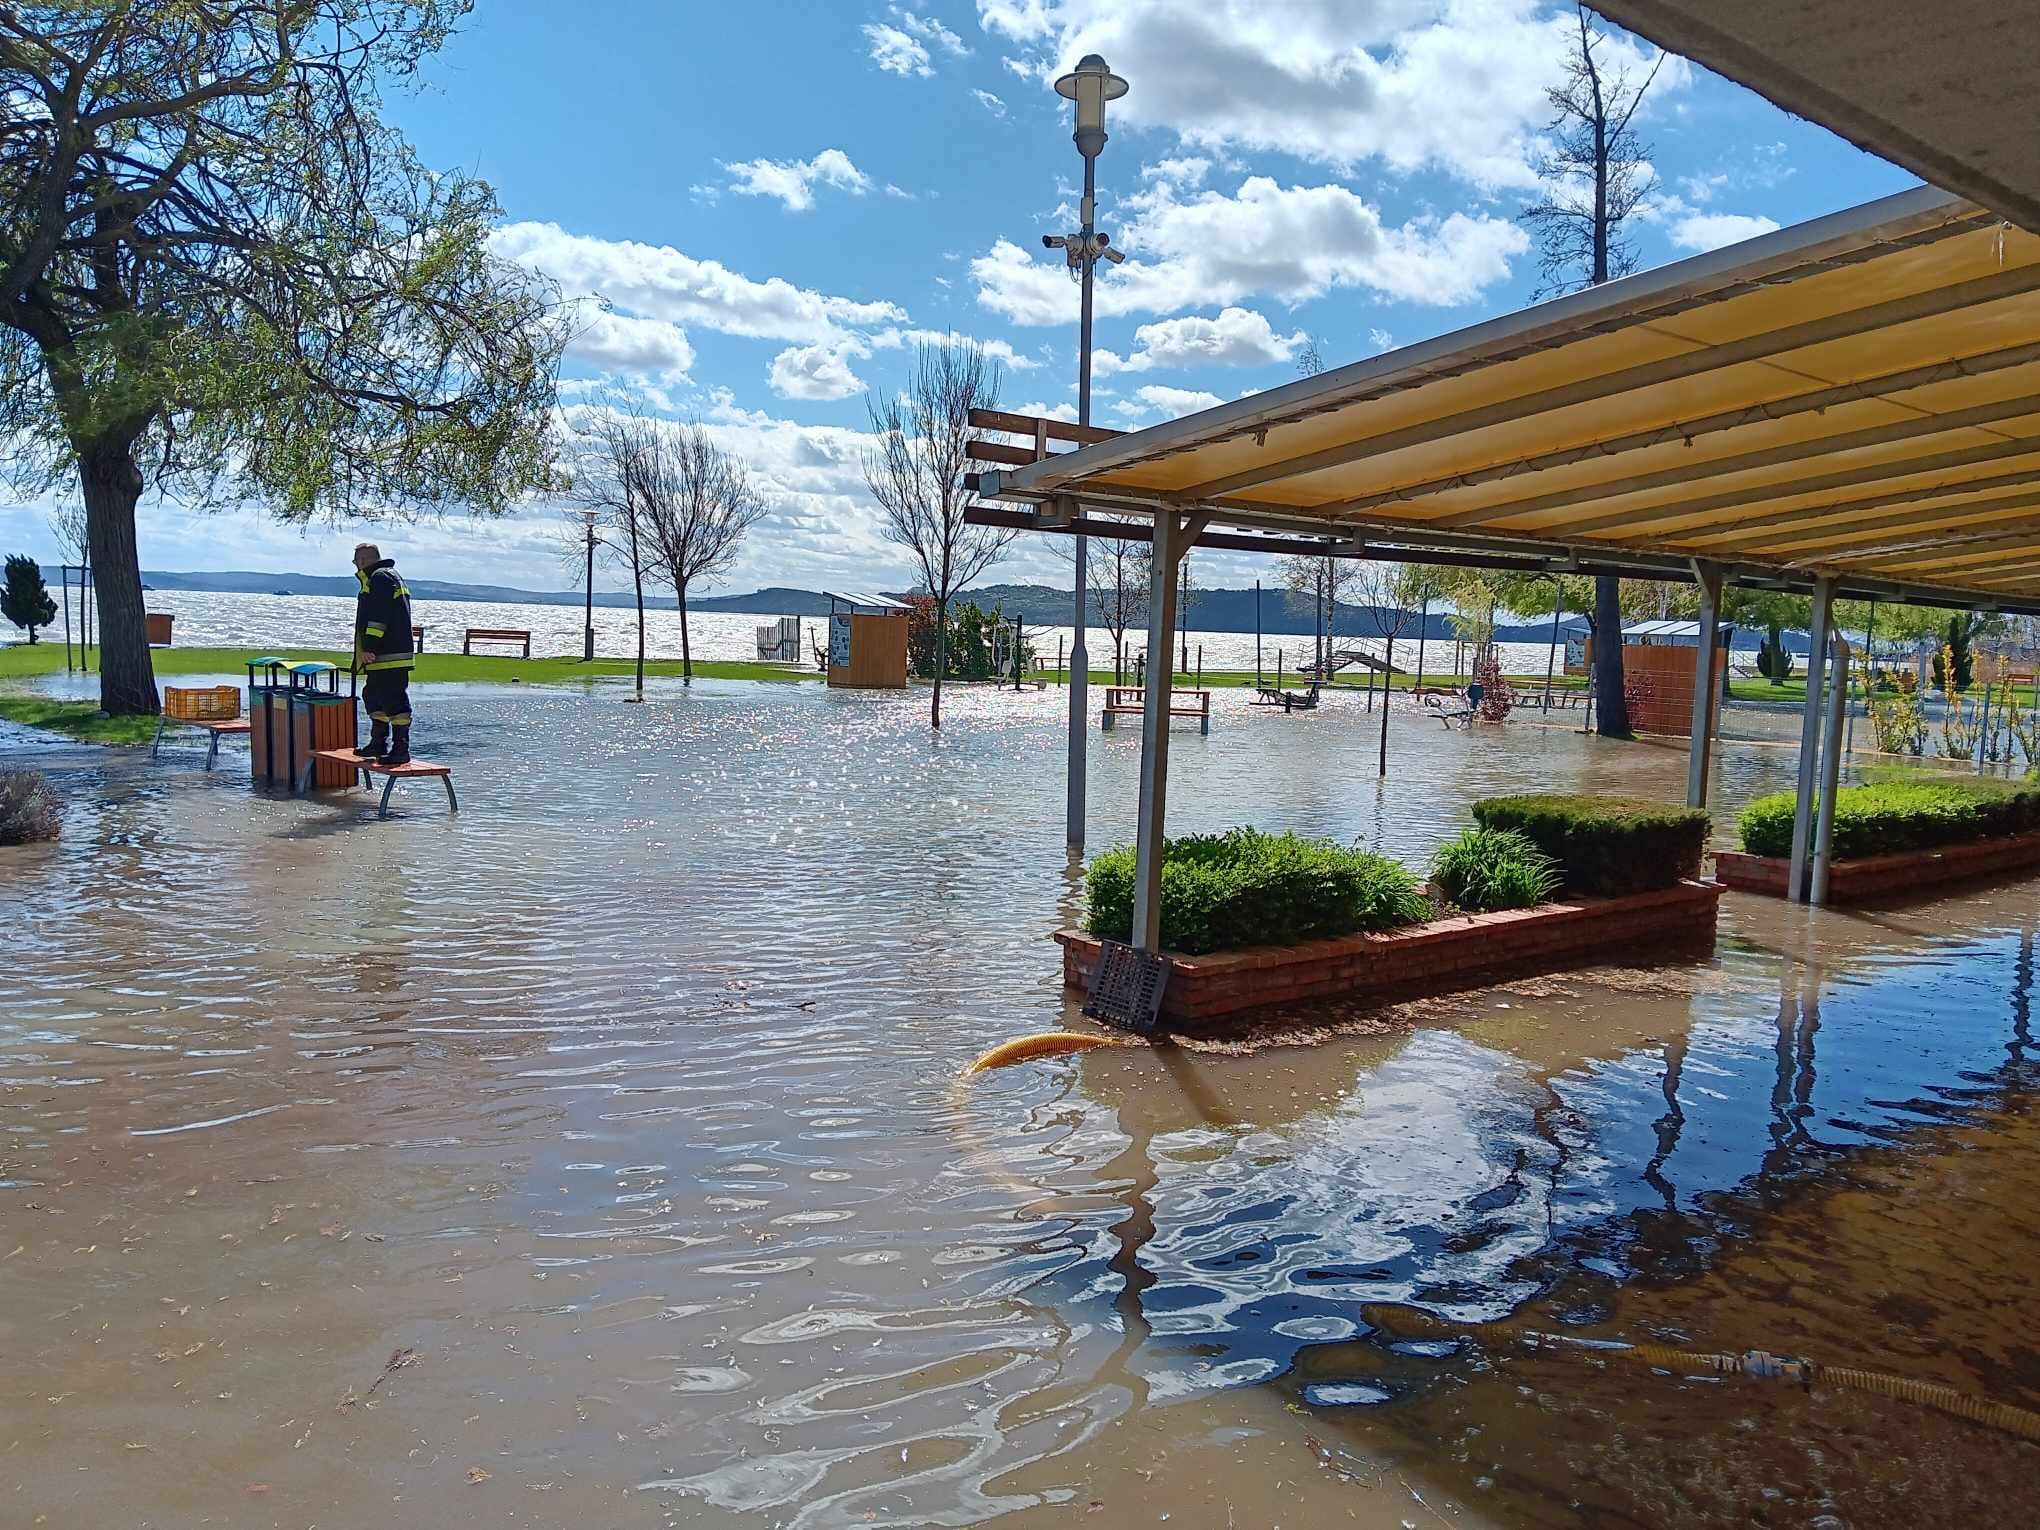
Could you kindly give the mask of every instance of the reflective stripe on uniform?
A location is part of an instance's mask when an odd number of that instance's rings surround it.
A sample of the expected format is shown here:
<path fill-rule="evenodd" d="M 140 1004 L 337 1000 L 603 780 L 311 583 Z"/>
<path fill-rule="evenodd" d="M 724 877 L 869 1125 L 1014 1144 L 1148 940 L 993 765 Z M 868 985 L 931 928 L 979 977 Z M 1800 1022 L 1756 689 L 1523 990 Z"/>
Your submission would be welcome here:
<path fill-rule="evenodd" d="M 393 658 L 373 660 L 362 667 L 367 671 L 372 672 L 413 668 L 415 658 L 409 654 Z"/>
<path fill-rule="evenodd" d="M 371 711 L 368 715 L 373 722 L 388 724 L 391 720 L 388 714 L 381 712 Z"/>
<path fill-rule="evenodd" d="M 378 638 L 384 636 L 386 632 L 385 625 L 378 623 L 369 623 L 364 626 L 365 635 Z"/>
<path fill-rule="evenodd" d="M 392 714 L 388 719 L 392 726 L 409 728 L 412 721 L 412 714 L 408 713 Z"/>

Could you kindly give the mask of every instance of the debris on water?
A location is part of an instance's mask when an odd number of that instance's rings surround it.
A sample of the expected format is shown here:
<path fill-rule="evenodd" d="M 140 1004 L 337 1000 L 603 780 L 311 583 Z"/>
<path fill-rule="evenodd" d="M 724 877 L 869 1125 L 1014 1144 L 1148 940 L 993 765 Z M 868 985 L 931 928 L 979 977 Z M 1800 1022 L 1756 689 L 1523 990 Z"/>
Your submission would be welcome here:
<path fill-rule="evenodd" d="M 466 1480 L 471 1484 L 479 1484 L 490 1479 L 491 1473 L 479 1466 L 471 1466 L 466 1472 Z"/>
<path fill-rule="evenodd" d="M 405 1347 L 394 1351 L 386 1362 L 381 1372 L 358 1398 L 351 1395 L 343 1399 L 339 1406 L 344 1409 L 363 1403 L 395 1373 L 418 1364 L 418 1356 L 415 1348 Z"/>

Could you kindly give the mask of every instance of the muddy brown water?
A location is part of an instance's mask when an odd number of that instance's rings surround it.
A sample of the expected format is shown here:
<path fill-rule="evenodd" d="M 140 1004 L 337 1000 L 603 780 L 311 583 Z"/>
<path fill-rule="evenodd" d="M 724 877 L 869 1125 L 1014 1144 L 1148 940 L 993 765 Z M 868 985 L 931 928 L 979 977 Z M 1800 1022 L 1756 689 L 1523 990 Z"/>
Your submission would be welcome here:
<path fill-rule="evenodd" d="M 1333 1039 L 1246 1057 L 1108 1051 L 956 1081 L 986 1046 L 1068 1018 L 1048 933 L 1077 906 L 1062 845 L 1060 696 L 960 693 L 938 740 L 914 700 L 706 682 L 627 707 L 615 686 L 421 692 L 420 750 L 455 764 L 464 813 L 419 790 L 384 824 L 360 795 L 294 802 L 251 793 L 244 774 L 0 738 L 0 755 L 43 762 L 70 802 L 60 845 L 0 853 L 0 1524 L 146 1526 L 1109 1524 L 1958 1525 L 2031 1522 L 2035 1448 L 1899 1401 L 1777 1382 L 1704 1380 L 1452 1325 L 1482 1323 L 1710 1350 L 1765 1348 L 1905 1374 L 2040 1408 L 2040 1131 L 2033 1118 L 2033 882 L 1989 883 L 1916 908 L 1814 915 L 1731 895 L 1713 958 L 1548 977 L 1378 1015 L 1327 1007 Z M 1246 821 L 1358 839 L 1418 860 L 1488 791 L 1564 785 L 1681 795 L 1683 755 L 1523 725 L 1462 735 L 1398 716 L 1389 782 L 1372 778 L 1373 725 L 1357 703 L 1284 719 L 1224 698 L 1210 738 L 1176 738 L 1171 824 L 1187 831 Z M 1094 844 L 1131 834 L 1136 736 L 1092 735 Z M 1723 751 L 1720 804 L 1785 784 L 1791 752 L 1754 742 Z"/>

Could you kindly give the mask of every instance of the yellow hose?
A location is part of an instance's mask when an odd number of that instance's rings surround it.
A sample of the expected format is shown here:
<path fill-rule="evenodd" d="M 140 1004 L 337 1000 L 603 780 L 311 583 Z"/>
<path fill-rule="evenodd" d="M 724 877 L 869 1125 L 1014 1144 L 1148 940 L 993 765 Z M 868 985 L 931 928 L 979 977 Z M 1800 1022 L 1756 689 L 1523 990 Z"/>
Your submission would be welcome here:
<path fill-rule="evenodd" d="M 995 1047 L 978 1058 L 963 1071 L 963 1077 L 1037 1058 L 1058 1056 L 1104 1048 L 1125 1048 L 1143 1044 L 1126 1038 L 1061 1031 L 1050 1031 L 1020 1037 Z"/>
<path fill-rule="evenodd" d="M 2040 1443 L 2040 1413 L 2013 1405 L 1975 1396 L 1946 1385 L 1849 1366 L 1838 1366 L 1751 1349 L 1740 1354 L 1693 1351 L 1648 1343 L 1613 1343 L 1526 1329 L 1510 1323 L 1455 1324 L 1415 1309 L 1371 1306 L 1363 1311 L 1369 1322 L 1384 1328 L 1414 1329 L 1442 1335 L 1475 1334 L 1641 1362 L 1660 1369 L 1791 1380 L 1806 1386 L 1822 1384 L 1914 1403 Z"/>

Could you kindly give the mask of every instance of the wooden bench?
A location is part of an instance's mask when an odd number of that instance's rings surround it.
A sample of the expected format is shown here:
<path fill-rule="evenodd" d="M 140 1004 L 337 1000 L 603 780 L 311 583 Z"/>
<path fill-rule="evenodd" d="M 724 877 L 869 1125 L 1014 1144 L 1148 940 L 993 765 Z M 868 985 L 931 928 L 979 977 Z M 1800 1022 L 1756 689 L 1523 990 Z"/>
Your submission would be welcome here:
<path fill-rule="evenodd" d="M 520 643 L 522 647 L 522 658 L 530 659 L 531 633 L 528 629 L 506 629 L 466 628 L 463 641 L 463 656 L 471 655 L 472 642 L 478 641 L 508 643 Z"/>
<path fill-rule="evenodd" d="M 248 718 L 209 720 L 177 719 L 166 716 L 159 717 L 159 725 L 151 750 L 151 760 L 156 758 L 165 729 L 172 724 L 206 729 L 209 734 L 205 768 L 209 773 L 214 767 L 222 736 L 247 735 L 252 732 L 252 724 Z"/>
<path fill-rule="evenodd" d="M 1259 706 L 1280 706 L 1286 713 L 1295 710 L 1313 710 L 1318 706 L 1319 697 L 1316 690 L 1292 693 L 1277 687 L 1258 687 L 1258 699 L 1252 704 Z"/>
<path fill-rule="evenodd" d="M 412 630 L 414 645 L 414 653 L 423 653 L 425 636 L 427 629 L 421 625 L 413 625 Z"/>
<path fill-rule="evenodd" d="M 1145 688 L 1108 686 L 1101 721 L 1104 731 L 1112 730 L 1115 718 L 1122 716 L 1140 717 L 1144 715 Z M 1170 717 L 1195 717 L 1200 723 L 1200 734 L 1209 734 L 1211 692 L 1207 689 L 1180 689 L 1171 691 Z M 1190 705 L 1176 705 L 1179 698 L 1195 698 Z"/>
<path fill-rule="evenodd" d="M 449 766 L 415 759 L 394 767 L 378 759 L 364 757 L 352 749 L 315 750 L 313 759 L 353 767 L 363 779 L 361 784 L 369 784 L 365 778 L 381 774 L 386 780 L 379 807 L 379 817 L 387 818 L 391 794 L 399 780 L 438 778 L 442 781 L 451 813 L 457 814 L 459 810 Z M 300 790 L 308 786 L 313 762 L 307 761 L 303 769 Z"/>

